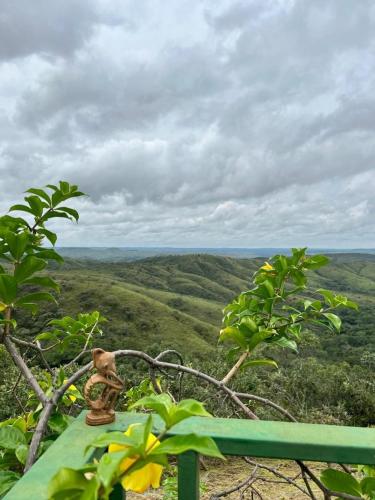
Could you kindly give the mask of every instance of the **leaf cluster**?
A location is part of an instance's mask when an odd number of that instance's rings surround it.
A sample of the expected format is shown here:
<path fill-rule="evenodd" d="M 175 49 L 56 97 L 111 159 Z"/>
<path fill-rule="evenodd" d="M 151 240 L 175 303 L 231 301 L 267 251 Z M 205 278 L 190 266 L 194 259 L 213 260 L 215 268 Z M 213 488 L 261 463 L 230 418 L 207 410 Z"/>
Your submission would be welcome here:
<path fill-rule="evenodd" d="M 232 355 L 241 352 L 252 353 L 259 345 L 272 345 L 297 350 L 297 344 L 300 339 L 304 329 L 309 323 L 325 327 L 334 332 L 340 331 L 341 320 L 333 311 L 341 307 L 357 309 L 357 305 L 344 296 L 337 295 L 327 290 L 319 289 L 314 292 L 308 291 L 310 297 L 303 297 L 302 292 L 307 293 L 308 271 L 318 269 L 327 264 L 330 260 L 324 255 L 307 256 L 305 248 L 298 249 L 293 248 L 290 256 L 284 255 L 277 255 L 258 269 L 254 274 L 252 282 L 254 287 L 242 293 L 224 308 L 223 327 L 219 338 L 219 342 L 229 342 L 235 345 L 231 352 Z M 262 365 L 277 366 L 273 359 L 257 359 L 244 362 L 243 367 Z"/>
<path fill-rule="evenodd" d="M 43 272 L 51 260 L 62 262 L 62 257 L 52 248 L 46 248 L 43 244 L 46 238 L 53 247 L 57 240 L 57 235 L 45 227 L 49 220 L 56 218 L 64 218 L 77 221 L 79 217 L 77 210 L 61 204 L 72 198 L 84 195 L 77 187 L 61 180 L 59 185 L 48 185 L 46 189 L 31 188 L 27 191 L 28 195 L 24 197 L 25 204 L 17 204 L 12 206 L 9 211 L 19 211 L 27 214 L 27 218 L 7 215 L 0 217 L 0 324 L 16 327 L 15 322 L 10 319 L 10 314 L 13 309 L 18 308 L 30 309 L 34 315 L 38 308 L 38 304 L 43 301 L 55 301 L 55 297 L 44 289 L 60 290 L 56 282 L 49 277 L 39 273 Z M 30 287 L 36 287 L 43 290 L 30 292 Z"/>
<path fill-rule="evenodd" d="M 348 472 L 341 471 L 331 468 L 325 469 L 321 474 L 321 480 L 325 486 L 331 490 L 339 493 L 343 493 L 367 500 L 375 500 L 375 466 L 361 465 L 357 467 L 357 471 L 358 479 Z"/>

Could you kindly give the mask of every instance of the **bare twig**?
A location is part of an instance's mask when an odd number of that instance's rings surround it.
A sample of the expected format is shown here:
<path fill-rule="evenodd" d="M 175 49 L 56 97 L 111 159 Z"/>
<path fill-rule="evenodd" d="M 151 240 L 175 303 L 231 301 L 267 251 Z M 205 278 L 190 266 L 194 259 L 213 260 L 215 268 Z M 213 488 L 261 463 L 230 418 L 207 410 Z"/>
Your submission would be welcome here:
<path fill-rule="evenodd" d="M 64 368 L 70 367 L 70 366 L 74 364 L 86 354 L 89 352 L 88 347 L 89 344 L 95 329 L 98 323 L 98 320 L 95 322 L 87 336 L 85 343 L 80 353 L 75 356 L 70 362 L 66 364 Z"/>
<path fill-rule="evenodd" d="M 280 413 L 286 416 L 290 421 L 297 422 L 297 419 L 292 415 L 285 409 L 270 400 L 261 397 L 253 394 L 237 392 L 236 395 L 240 398 L 247 399 L 259 402 L 263 404 L 264 405 L 269 406 L 275 409 Z"/>
<path fill-rule="evenodd" d="M 310 497 L 310 496 L 309 492 L 296 483 L 294 479 L 292 479 L 287 476 L 286 476 L 273 467 L 253 461 L 252 459 L 247 457 L 243 457 L 244 461 L 249 464 L 253 466 L 257 466 L 261 469 L 267 470 L 269 472 L 280 478 L 287 483 L 292 485 L 299 489 L 301 492 Z"/>
<path fill-rule="evenodd" d="M 258 468 L 256 464 L 254 468 L 254 469 L 249 477 L 237 485 L 230 488 L 226 490 L 211 495 L 210 500 L 215 500 L 219 498 L 227 496 L 232 493 L 239 491 L 244 488 L 248 488 L 257 478 L 256 479 L 257 471 Z"/>

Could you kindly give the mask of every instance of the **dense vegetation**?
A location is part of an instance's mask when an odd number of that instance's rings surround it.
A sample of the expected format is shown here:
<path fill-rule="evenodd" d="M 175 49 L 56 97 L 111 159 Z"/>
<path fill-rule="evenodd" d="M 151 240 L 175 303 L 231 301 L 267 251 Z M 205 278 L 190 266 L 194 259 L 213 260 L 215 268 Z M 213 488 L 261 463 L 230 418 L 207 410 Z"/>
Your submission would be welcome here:
<path fill-rule="evenodd" d="M 217 341 L 221 323 L 223 306 L 248 285 L 253 272 L 264 262 L 260 259 L 239 259 L 205 255 L 160 256 L 134 262 L 107 263 L 69 260 L 61 267 L 54 269 L 53 276 L 63 288 L 58 305 L 50 304 L 41 315 L 34 317 L 24 311 L 17 321 L 25 336 L 31 338 L 40 331 L 50 318 L 76 314 L 80 311 L 99 310 L 108 320 L 104 327 L 106 335 L 95 340 L 97 345 L 108 349 L 135 348 L 154 354 L 165 348 L 172 347 L 179 350 L 188 362 L 220 377 L 224 375 L 228 366 L 226 356 L 217 352 Z M 317 329 L 306 336 L 300 345 L 298 354 L 288 350 L 267 348 L 264 352 L 279 362 L 279 370 L 260 368 L 239 375 L 234 383 L 238 389 L 250 390 L 266 396 L 286 406 L 299 418 L 306 421 L 367 425 L 375 423 L 375 401 L 373 375 L 375 364 L 375 259 L 374 255 L 344 254 L 331 256 L 331 265 L 311 272 L 310 287 L 331 289 L 349 296 L 359 304 L 361 311 L 345 310 L 340 312 L 343 322 L 340 335 Z M 185 394 L 208 400 L 211 410 L 230 416 L 232 410 L 216 403 L 204 386 L 197 389 L 195 383 L 187 378 L 184 383 Z M 138 363 L 137 371 L 126 369 L 127 377 L 137 384 L 145 375 Z M 68 351 L 50 356 L 52 362 L 69 360 L 72 354 Z M 4 404 L 2 418 L 15 406 Z"/>

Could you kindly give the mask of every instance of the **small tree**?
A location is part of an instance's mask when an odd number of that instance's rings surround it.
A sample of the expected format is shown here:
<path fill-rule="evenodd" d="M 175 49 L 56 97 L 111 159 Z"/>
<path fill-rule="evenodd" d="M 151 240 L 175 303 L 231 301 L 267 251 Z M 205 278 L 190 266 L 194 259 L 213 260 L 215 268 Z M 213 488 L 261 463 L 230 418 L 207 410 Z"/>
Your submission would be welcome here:
<path fill-rule="evenodd" d="M 318 269 L 328 264 L 329 260 L 325 255 L 306 256 L 306 248 L 299 249 L 293 248 L 291 256 L 277 255 L 267 262 L 256 271 L 253 278 L 253 286 L 250 290 L 243 292 L 224 308 L 223 328 L 220 333 L 220 341 L 232 343 L 236 346 L 230 351 L 230 355 L 240 355 L 236 363 L 224 378 L 223 382 L 227 383 L 240 368 L 262 365 L 277 366 L 276 362 L 271 359 L 252 359 L 251 355 L 256 353 L 257 348 L 264 345 L 275 346 L 297 350 L 297 345 L 305 329 L 311 325 L 327 328 L 332 332 L 336 333 L 340 331 L 341 325 L 341 320 L 338 315 L 333 312 L 340 308 L 349 308 L 357 310 L 359 306 L 342 295 L 337 295 L 330 291 L 322 289 L 307 291 L 307 271 Z M 302 296 L 303 292 L 308 292 L 308 296 Z"/>

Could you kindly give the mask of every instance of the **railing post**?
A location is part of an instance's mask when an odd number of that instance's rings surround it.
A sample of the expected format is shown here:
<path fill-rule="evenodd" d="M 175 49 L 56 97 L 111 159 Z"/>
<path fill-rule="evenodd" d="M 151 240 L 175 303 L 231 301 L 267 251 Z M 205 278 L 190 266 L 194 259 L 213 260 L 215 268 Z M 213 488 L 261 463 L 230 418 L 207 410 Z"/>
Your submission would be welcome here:
<path fill-rule="evenodd" d="M 114 488 L 109 497 L 110 500 L 126 500 L 126 493 L 121 484 L 122 483 L 117 483 L 114 487 Z"/>
<path fill-rule="evenodd" d="M 190 451 L 182 454 L 178 457 L 178 500 L 199 500 L 199 457 L 197 453 Z"/>

